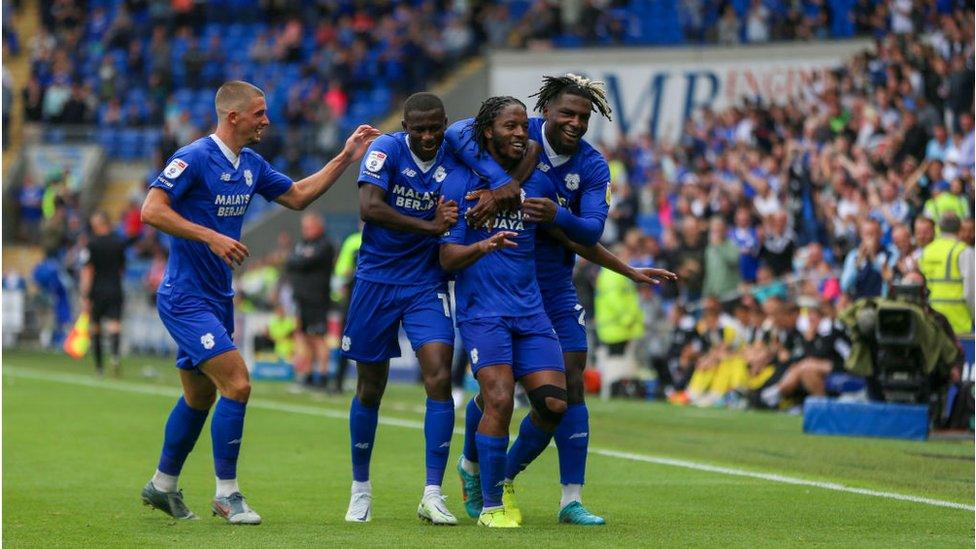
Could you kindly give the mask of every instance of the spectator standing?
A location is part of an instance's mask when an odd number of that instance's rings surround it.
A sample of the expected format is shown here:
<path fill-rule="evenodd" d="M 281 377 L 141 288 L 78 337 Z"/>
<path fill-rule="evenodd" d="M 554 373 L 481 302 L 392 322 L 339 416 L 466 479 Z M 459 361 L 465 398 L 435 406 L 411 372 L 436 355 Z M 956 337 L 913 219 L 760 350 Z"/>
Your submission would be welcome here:
<path fill-rule="evenodd" d="M 974 313 L 974 255 L 973 248 L 958 239 L 960 219 L 954 213 L 945 213 L 939 221 L 942 234 L 923 249 L 919 264 L 921 272 L 925 275 L 930 292 L 929 300 L 933 308 L 947 317 L 956 335 L 972 334 Z"/>
<path fill-rule="evenodd" d="M 325 338 L 327 331 L 327 323 L 330 305 L 330 283 L 333 272 L 335 252 L 332 242 L 327 238 L 323 219 L 315 213 L 304 214 L 301 220 L 302 239 L 295 246 L 286 263 L 286 268 L 294 293 L 294 298 L 298 308 L 298 333 L 308 353 L 311 364 L 304 380 L 306 386 L 320 388 L 325 388 L 328 371 L 329 357 L 329 347 Z"/>
<path fill-rule="evenodd" d="M 704 296 L 722 298 L 726 297 L 737 289 L 741 280 L 739 273 L 739 250 L 735 243 L 727 237 L 728 233 L 725 222 L 721 217 L 713 217 L 710 223 L 709 243 L 705 251 L 705 273 L 703 291 Z"/>
<path fill-rule="evenodd" d="M 769 25 L 770 13 L 761 0 L 752 0 L 751 4 L 748 11 L 746 23 L 746 41 L 749 43 L 763 43 L 768 41 L 770 33 Z"/>

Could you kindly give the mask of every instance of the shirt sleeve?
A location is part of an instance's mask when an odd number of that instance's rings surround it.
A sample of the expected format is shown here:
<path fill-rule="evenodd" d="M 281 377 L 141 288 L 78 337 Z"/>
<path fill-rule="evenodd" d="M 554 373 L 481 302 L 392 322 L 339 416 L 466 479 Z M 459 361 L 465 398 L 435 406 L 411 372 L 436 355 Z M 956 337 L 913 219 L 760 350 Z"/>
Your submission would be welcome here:
<path fill-rule="evenodd" d="M 609 208 L 609 190 L 610 175 L 608 166 L 601 158 L 599 163 L 585 174 L 585 179 L 581 184 L 583 188 L 580 200 L 579 215 L 574 215 L 568 208 L 558 207 L 554 223 L 566 232 L 567 236 L 574 241 L 587 246 L 595 245 L 602 235 Z"/>
<path fill-rule="evenodd" d="M 293 184 L 292 179 L 286 175 L 279 172 L 272 167 L 267 161 L 262 158 L 263 168 L 263 172 L 257 182 L 256 192 L 268 201 L 273 201 L 281 195 L 289 190 Z"/>
<path fill-rule="evenodd" d="M 465 244 L 467 226 L 463 206 L 465 202 L 464 197 L 467 191 L 468 181 L 471 175 L 463 166 L 459 166 L 458 169 L 451 170 L 444 181 L 443 188 L 443 197 L 445 201 L 454 200 L 459 205 L 458 220 L 450 229 L 441 236 L 440 241 L 441 244 Z"/>
<path fill-rule="evenodd" d="M 361 163 L 360 172 L 358 180 L 359 184 L 373 184 L 388 192 L 392 180 L 395 175 L 394 167 L 396 162 L 389 157 L 396 151 L 392 136 L 384 135 L 377 139 L 369 148 Z"/>
<path fill-rule="evenodd" d="M 475 140 L 473 134 L 473 118 L 468 118 L 456 122 L 450 126 L 445 133 L 445 142 L 450 150 L 469 168 L 489 181 L 489 188 L 493 190 L 501 187 L 508 183 L 512 178 L 490 155 L 482 151 Z"/>
<path fill-rule="evenodd" d="M 179 199 L 192 187 L 195 174 L 204 161 L 202 155 L 193 154 L 193 149 L 181 149 L 172 156 L 166 166 L 150 184 L 150 188 L 159 188 L 166 192 L 173 199 Z"/>

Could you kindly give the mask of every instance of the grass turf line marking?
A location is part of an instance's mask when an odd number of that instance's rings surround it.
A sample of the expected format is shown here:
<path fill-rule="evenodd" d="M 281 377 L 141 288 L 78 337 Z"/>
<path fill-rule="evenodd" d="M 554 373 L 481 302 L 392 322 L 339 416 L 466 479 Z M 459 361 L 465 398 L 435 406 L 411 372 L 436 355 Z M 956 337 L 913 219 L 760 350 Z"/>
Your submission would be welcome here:
<path fill-rule="evenodd" d="M 972 512 L 976 511 L 976 506 L 925 497 L 854 487 L 838 483 L 811 480 L 788 476 L 713 465 L 699 462 L 590 447 L 589 453 L 607 457 L 682 468 L 731 476 L 736 476 L 787 484 L 810 487 L 920 504 L 964 510 Z M 5 377 L 21 378 L 127 392 L 174 398 L 181 394 L 177 387 L 160 387 L 130 382 L 106 379 L 97 380 L 87 375 L 45 372 L 24 368 L 7 366 L 2 369 Z M 249 407 L 289 413 L 322 417 L 348 421 L 348 412 L 318 407 L 283 403 L 259 399 L 253 399 L 248 402 Z M 385 425 L 422 430 L 425 424 L 419 421 L 381 417 L 379 423 Z M 455 428 L 454 435 L 463 435 L 463 429 Z"/>

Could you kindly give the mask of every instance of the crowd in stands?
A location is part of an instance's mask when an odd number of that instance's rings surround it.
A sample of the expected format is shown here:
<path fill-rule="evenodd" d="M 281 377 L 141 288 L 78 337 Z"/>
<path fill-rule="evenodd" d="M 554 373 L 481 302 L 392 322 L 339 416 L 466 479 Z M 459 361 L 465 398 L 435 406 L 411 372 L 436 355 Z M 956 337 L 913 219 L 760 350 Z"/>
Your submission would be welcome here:
<path fill-rule="evenodd" d="M 293 173 L 316 164 L 339 146 L 338 136 L 363 121 L 382 116 L 409 91 L 423 88 L 476 49 L 476 30 L 470 9 L 456 9 L 431 2 L 376 3 L 368 2 L 276 2 L 252 0 L 226 0 L 207 2 L 149 2 L 137 0 L 60 1 L 42 3 L 42 27 L 26 46 L 31 65 L 30 80 L 21 89 L 26 120 L 53 126 L 64 124 L 94 124 L 99 128 L 97 138 L 111 153 L 126 159 L 147 157 L 167 139 L 181 145 L 208 131 L 214 121 L 213 90 L 226 79 L 240 79 L 262 82 L 269 101 L 269 116 L 280 130 L 267 137 L 260 152 Z"/>
<path fill-rule="evenodd" d="M 288 3 L 248 0 L 195 2 L 96 1 L 43 3 L 43 31 L 22 46 L 31 58 L 31 79 L 21 91 L 27 120 L 49 124 L 93 122 L 117 143 L 134 128 L 154 128 L 144 144 L 157 168 L 177 147 L 204 133 L 213 118 L 212 89 L 223 78 L 242 78 L 265 82 L 275 129 L 260 146 L 262 154 L 294 173 L 319 165 L 346 127 L 387 112 L 403 95 L 424 85 L 484 44 L 522 48 L 655 42 L 732 44 L 870 35 L 877 46 L 818 76 L 802 95 L 779 104 L 761 98 L 718 112 L 703 109 L 688 120 L 677 144 L 637 135 L 603 147 L 612 172 L 611 211 L 603 241 L 633 264 L 666 268 L 680 274 L 680 281 L 637 290 L 641 329 L 634 336 L 637 356 L 655 371 L 660 387 L 676 402 L 734 405 L 744 389 L 767 389 L 772 371 L 813 358 L 795 371 L 820 370 L 841 360 L 843 336 L 835 331 L 836 314 L 856 298 L 883 295 L 889 285 L 917 269 L 919 250 L 939 233 L 938 218 L 950 211 L 961 220 L 960 240 L 973 246 L 974 139 L 973 96 L 973 11 L 952 1 L 864 0 L 622 2 L 594 0 L 575 2 L 488 2 L 469 9 L 429 2 L 387 3 Z M 39 235 L 46 250 L 71 259 L 71 247 L 84 240 L 75 197 L 65 196 L 53 177 L 43 187 L 28 183 L 19 197 L 27 235 Z M 253 305 L 270 307 L 279 301 L 276 274 L 281 262 L 252 260 L 240 279 Z M 136 227 L 138 216 L 129 214 L 123 228 L 137 243 L 134 249 L 152 265 L 145 273 L 149 286 L 161 276 L 166 251 L 151 230 Z M 600 271 L 581 261 L 576 278 L 587 311 L 594 311 Z M 783 393 L 825 392 L 809 375 L 794 374 Z M 644 28 L 647 21 L 673 21 L 666 29 Z M 4 26 L 5 48 L 17 42 Z M 651 18 L 644 10 L 666 10 Z"/>
<path fill-rule="evenodd" d="M 679 142 L 674 145 L 640 137 L 605 147 L 613 178 L 610 220 L 603 238 L 636 264 L 667 268 L 681 275 L 679 283 L 641 289 L 647 327 L 641 354 L 653 363 L 675 401 L 720 404 L 743 393 L 734 389 L 762 388 L 764 367 L 779 362 L 779 370 L 811 355 L 838 363 L 833 324 L 838 312 L 858 298 L 886 295 L 887 287 L 917 269 L 921 249 L 938 235 L 940 218 L 950 212 L 960 221 L 959 240 L 974 246 L 973 11 L 964 9 L 930 20 L 923 26 L 892 27 L 873 50 L 855 56 L 842 66 L 820 75 L 804 94 L 781 105 L 760 100 L 718 112 L 703 110 L 688 120 Z M 577 278 L 586 295 L 598 294 L 597 270 L 586 266 Z M 770 361 L 768 342 L 776 333 L 785 356 Z M 717 368 L 733 359 L 739 363 L 733 368 Z M 824 386 L 815 384 L 813 394 L 823 394 Z"/>

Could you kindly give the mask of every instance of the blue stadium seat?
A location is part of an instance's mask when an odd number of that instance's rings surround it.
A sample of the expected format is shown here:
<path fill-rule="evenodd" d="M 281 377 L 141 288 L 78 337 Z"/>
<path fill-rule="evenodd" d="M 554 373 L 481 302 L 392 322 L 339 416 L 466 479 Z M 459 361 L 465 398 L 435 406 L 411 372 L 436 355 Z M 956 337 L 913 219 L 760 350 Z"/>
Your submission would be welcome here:
<path fill-rule="evenodd" d="M 114 156 L 117 151 L 118 140 L 117 129 L 110 127 L 102 127 L 97 132 L 97 138 L 98 144 L 104 148 L 109 156 Z"/>
<path fill-rule="evenodd" d="M 127 160 L 131 160 L 139 157 L 141 150 L 140 141 L 141 135 L 139 129 L 123 129 L 120 133 L 118 143 L 117 156 L 122 159 Z"/>

